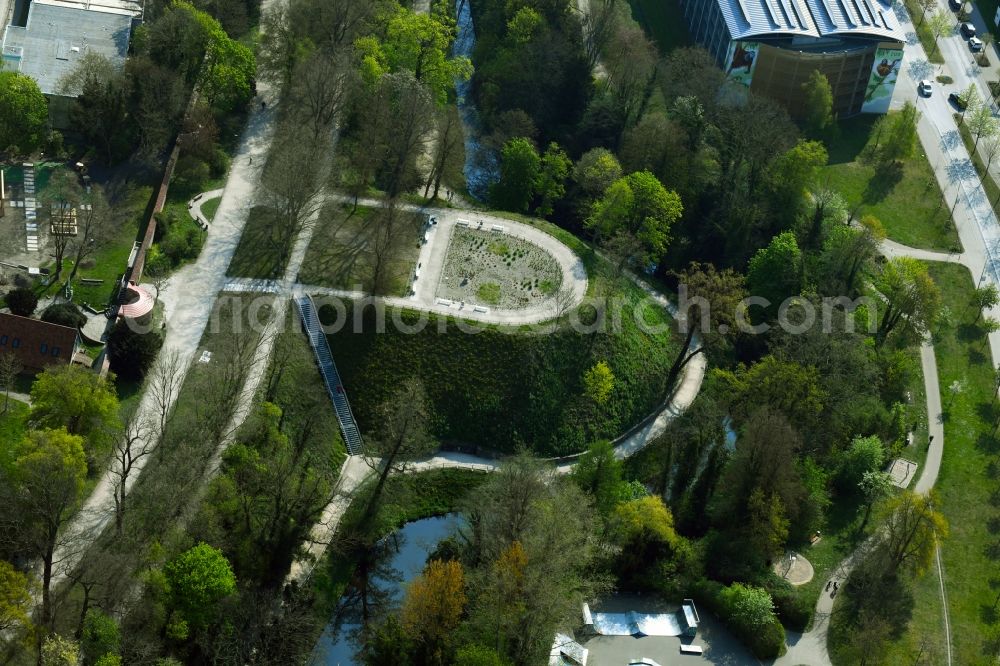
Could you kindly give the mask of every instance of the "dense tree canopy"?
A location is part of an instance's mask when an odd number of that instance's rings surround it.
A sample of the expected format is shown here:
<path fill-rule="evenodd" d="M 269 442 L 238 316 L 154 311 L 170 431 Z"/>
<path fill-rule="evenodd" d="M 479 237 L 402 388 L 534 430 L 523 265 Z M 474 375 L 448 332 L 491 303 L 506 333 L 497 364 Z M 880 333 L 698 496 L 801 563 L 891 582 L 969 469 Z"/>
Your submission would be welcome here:
<path fill-rule="evenodd" d="M 1 71 L 0 76 L 0 145 L 4 151 L 12 150 L 19 154 L 28 154 L 36 150 L 45 139 L 48 122 L 48 108 L 47 101 L 34 80 L 26 75 L 12 71 Z"/>

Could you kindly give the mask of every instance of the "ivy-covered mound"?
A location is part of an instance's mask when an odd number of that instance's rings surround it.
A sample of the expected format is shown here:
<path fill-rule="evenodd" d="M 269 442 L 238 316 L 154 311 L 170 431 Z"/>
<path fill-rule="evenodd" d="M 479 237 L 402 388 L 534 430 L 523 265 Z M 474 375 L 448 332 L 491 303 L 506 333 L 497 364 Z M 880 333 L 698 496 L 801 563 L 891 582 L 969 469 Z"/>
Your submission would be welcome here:
<path fill-rule="evenodd" d="M 365 332 L 354 333 L 350 325 L 330 335 L 330 345 L 355 415 L 364 434 L 377 431 L 376 411 L 409 376 L 421 378 L 434 409 L 435 434 L 442 442 L 480 446 L 502 452 L 513 452 L 522 445 L 543 456 L 554 456 L 580 452 L 593 440 L 615 438 L 654 410 L 665 398 L 665 381 L 676 347 L 666 326 L 670 315 L 653 303 L 642 303 L 645 321 L 665 331 L 652 335 L 640 331 L 633 313 L 643 293 L 629 284 L 620 333 L 579 333 L 565 327 L 550 335 L 530 335 L 507 329 L 489 329 L 474 335 L 460 331 L 453 321 L 442 335 L 434 319 L 417 334 L 404 334 L 395 329 L 387 312 L 385 333 L 374 333 L 374 322 L 366 321 Z M 601 404 L 585 389 L 584 374 L 602 360 L 609 366 L 614 377 L 612 391 Z M 403 320 L 410 324 L 418 319 L 417 313 L 403 312 Z M 594 312 L 589 306 L 583 306 L 584 314 Z"/>

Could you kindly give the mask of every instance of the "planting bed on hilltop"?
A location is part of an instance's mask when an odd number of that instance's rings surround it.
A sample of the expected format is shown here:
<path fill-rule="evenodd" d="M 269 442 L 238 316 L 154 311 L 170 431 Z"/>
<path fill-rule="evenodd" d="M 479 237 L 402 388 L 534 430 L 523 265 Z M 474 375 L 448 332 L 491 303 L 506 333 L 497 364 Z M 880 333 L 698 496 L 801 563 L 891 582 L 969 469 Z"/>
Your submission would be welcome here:
<path fill-rule="evenodd" d="M 669 331 L 646 333 L 636 325 L 636 311 L 650 324 L 668 324 L 670 315 L 651 302 L 641 300 L 644 294 L 630 283 L 625 288 L 620 332 L 579 333 L 566 326 L 551 334 L 529 334 L 510 329 L 488 329 L 476 334 L 461 331 L 455 322 L 432 321 L 417 332 L 400 332 L 387 315 L 384 333 L 376 333 L 370 321 L 357 333 L 352 325 L 330 335 L 331 348 L 362 431 L 370 434 L 377 428 L 376 411 L 408 377 L 415 376 L 423 381 L 434 410 L 434 434 L 444 443 L 463 443 L 511 453 L 522 445 L 547 457 L 581 451 L 593 440 L 615 438 L 652 411 L 665 399 L 665 380 L 676 349 Z M 608 402 L 598 406 L 584 394 L 583 374 L 596 363 L 605 360 L 616 377 Z M 404 311 L 400 317 L 409 324 L 418 320 L 419 314 Z M 445 332 L 438 330 L 441 323 L 447 323 Z"/>
<path fill-rule="evenodd" d="M 444 269 L 437 290 L 437 296 L 451 300 L 464 301 L 504 309 L 525 308 L 554 294 L 560 287 L 562 276 L 558 263 L 548 252 L 528 241 L 502 233 L 456 227 L 451 236 Z"/>

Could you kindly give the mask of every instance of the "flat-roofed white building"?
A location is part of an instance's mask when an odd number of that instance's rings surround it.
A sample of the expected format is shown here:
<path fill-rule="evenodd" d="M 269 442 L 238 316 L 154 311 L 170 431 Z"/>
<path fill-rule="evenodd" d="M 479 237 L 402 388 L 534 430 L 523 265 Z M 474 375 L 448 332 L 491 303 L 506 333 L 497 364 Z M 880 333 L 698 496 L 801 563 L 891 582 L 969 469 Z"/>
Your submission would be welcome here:
<path fill-rule="evenodd" d="M 68 111 L 74 95 L 63 90 L 61 84 L 64 77 L 75 69 L 84 55 L 91 51 L 105 57 L 117 67 L 122 67 L 126 60 L 132 28 L 141 19 L 142 5 L 136 0 L 35 0 L 29 5 L 25 26 L 10 24 L 4 28 L 2 47 L 2 69 L 20 72 L 34 79 L 49 101 L 50 123 L 59 129 L 68 125 Z"/>

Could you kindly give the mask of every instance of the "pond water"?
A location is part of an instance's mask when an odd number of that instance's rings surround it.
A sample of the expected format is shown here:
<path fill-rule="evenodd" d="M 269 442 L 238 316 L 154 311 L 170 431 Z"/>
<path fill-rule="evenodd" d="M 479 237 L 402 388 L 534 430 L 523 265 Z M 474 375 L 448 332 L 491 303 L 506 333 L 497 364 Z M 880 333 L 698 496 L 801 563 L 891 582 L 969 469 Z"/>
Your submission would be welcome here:
<path fill-rule="evenodd" d="M 423 570 L 428 555 L 438 543 L 452 532 L 458 519 L 455 513 L 443 516 L 427 518 L 409 523 L 379 544 L 370 585 L 378 590 L 369 596 L 378 598 L 379 602 L 397 606 L 402 599 L 405 585 Z M 336 617 L 327 625 L 314 650 L 309 666 L 355 666 L 354 656 L 357 647 L 351 637 L 359 627 L 357 620 L 360 609 L 345 596 L 341 611 L 344 620 L 337 626 Z"/>
<path fill-rule="evenodd" d="M 456 80 L 457 104 L 463 126 L 466 159 L 464 169 L 467 188 L 470 194 L 481 201 L 486 199 L 490 185 L 499 180 L 499 160 L 494 151 L 482 145 L 478 112 L 472 94 L 471 80 L 466 81 Z M 453 45 L 453 55 L 471 58 L 475 45 L 475 35 L 470 0 L 455 0 L 457 31 L 457 35 Z"/>

